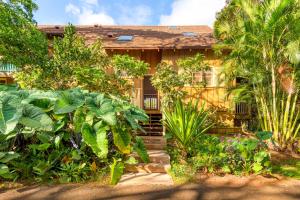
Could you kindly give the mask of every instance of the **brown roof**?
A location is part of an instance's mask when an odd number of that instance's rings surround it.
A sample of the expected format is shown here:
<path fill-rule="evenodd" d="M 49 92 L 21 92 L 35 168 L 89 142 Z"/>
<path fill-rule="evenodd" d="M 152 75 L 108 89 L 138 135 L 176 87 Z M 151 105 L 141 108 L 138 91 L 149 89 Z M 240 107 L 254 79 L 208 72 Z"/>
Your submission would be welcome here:
<path fill-rule="evenodd" d="M 207 26 L 101 26 L 94 25 L 96 26 L 75 26 L 78 33 L 83 35 L 90 44 L 98 38 L 101 38 L 104 44 L 104 47 L 108 49 L 201 49 L 210 48 L 215 43 L 215 39 L 213 37 L 211 28 Z M 61 35 L 63 32 L 64 26 L 56 26 L 42 25 L 38 28 L 50 36 Z M 130 35 L 134 36 L 132 41 L 123 42 L 117 41 L 117 40 L 120 35 Z M 195 36 L 185 36 L 182 34 L 186 32 L 191 32 L 195 33 Z"/>

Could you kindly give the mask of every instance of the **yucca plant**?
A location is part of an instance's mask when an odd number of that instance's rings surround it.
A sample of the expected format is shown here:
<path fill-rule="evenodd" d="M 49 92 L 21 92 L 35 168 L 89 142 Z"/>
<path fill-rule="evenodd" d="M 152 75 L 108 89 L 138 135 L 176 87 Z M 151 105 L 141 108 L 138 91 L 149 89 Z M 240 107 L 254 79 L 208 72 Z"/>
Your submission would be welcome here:
<path fill-rule="evenodd" d="M 194 103 L 191 101 L 186 104 L 181 100 L 177 99 L 172 109 L 167 109 L 163 111 L 164 118 L 164 124 L 167 128 L 167 132 L 171 134 L 175 139 L 178 146 L 183 150 L 185 154 L 187 154 L 194 141 L 207 131 L 212 125 L 212 124 L 208 122 L 209 112 L 205 108 L 205 104 L 201 105 L 200 110 L 198 100 Z"/>

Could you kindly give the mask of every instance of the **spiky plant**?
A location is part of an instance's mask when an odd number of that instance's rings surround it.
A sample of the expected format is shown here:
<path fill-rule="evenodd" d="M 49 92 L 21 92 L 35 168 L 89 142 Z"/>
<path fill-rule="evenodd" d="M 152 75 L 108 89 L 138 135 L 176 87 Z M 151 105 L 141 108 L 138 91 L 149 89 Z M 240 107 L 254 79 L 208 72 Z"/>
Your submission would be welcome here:
<path fill-rule="evenodd" d="M 166 127 L 168 132 L 175 138 L 178 145 L 185 153 L 188 153 L 189 148 L 191 147 L 193 143 L 196 139 L 207 131 L 212 125 L 208 123 L 208 119 L 209 113 L 205 108 L 203 103 L 199 110 L 198 100 L 195 104 L 191 100 L 189 103 L 185 104 L 182 100 L 178 99 L 175 103 L 173 109 L 165 109 L 163 112 L 165 118 L 164 123 Z"/>

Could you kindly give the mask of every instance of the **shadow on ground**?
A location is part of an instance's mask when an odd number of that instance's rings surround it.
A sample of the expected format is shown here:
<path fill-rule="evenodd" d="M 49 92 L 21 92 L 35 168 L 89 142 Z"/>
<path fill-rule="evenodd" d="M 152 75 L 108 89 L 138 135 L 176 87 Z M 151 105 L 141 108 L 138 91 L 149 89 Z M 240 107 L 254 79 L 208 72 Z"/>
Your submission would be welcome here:
<path fill-rule="evenodd" d="M 278 199 L 282 200 L 289 199 L 293 200 L 300 199 L 300 181 L 287 179 L 282 180 L 278 180 L 274 178 L 265 178 L 260 176 L 242 177 L 231 176 L 230 175 L 223 177 L 219 177 L 215 176 L 211 177 L 200 178 L 197 183 L 174 186 L 152 185 L 118 186 L 119 187 L 100 186 L 96 183 L 90 184 L 73 184 L 50 186 L 29 186 L 18 189 L 4 190 L 0 192 L 0 200 L 35 199 L 69 199 L 73 200 L 80 199 L 97 199 L 101 200 L 130 199 L 143 199 L 147 200 L 154 199 L 178 199 L 182 200 L 207 199 L 227 199 L 240 200 L 244 199 L 267 200 L 274 200 Z"/>

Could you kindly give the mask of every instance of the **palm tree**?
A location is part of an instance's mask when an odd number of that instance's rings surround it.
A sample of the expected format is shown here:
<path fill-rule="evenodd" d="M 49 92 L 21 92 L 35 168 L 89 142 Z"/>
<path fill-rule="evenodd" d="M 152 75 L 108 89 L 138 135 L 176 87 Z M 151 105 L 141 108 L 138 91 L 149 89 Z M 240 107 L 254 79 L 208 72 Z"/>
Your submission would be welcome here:
<path fill-rule="evenodd" d="M 215 34 L 220 43 L 215 47 L 220 50 L 229 50 L 224 61 L 224 72 L 226 76 L 226 81 L 231 81 L 238 77 L 246 79 L 248 84 L 234 90 L 240 97 L 252 97 L 256 103 L 258 110 L 258 116 L 261 128 L 265 131 L 272 131 L 274 139 L 281 149 L 285 149 L 288 146 L 294 143 L 299 135 L 300 126 L 298 122 L 299 114 L 296 104 L 298 91 L 297 87 L 300 62 L 300 4 L 299 0 L 232 0 L 228 4 L 218 16 L 215 26 Z"/>

